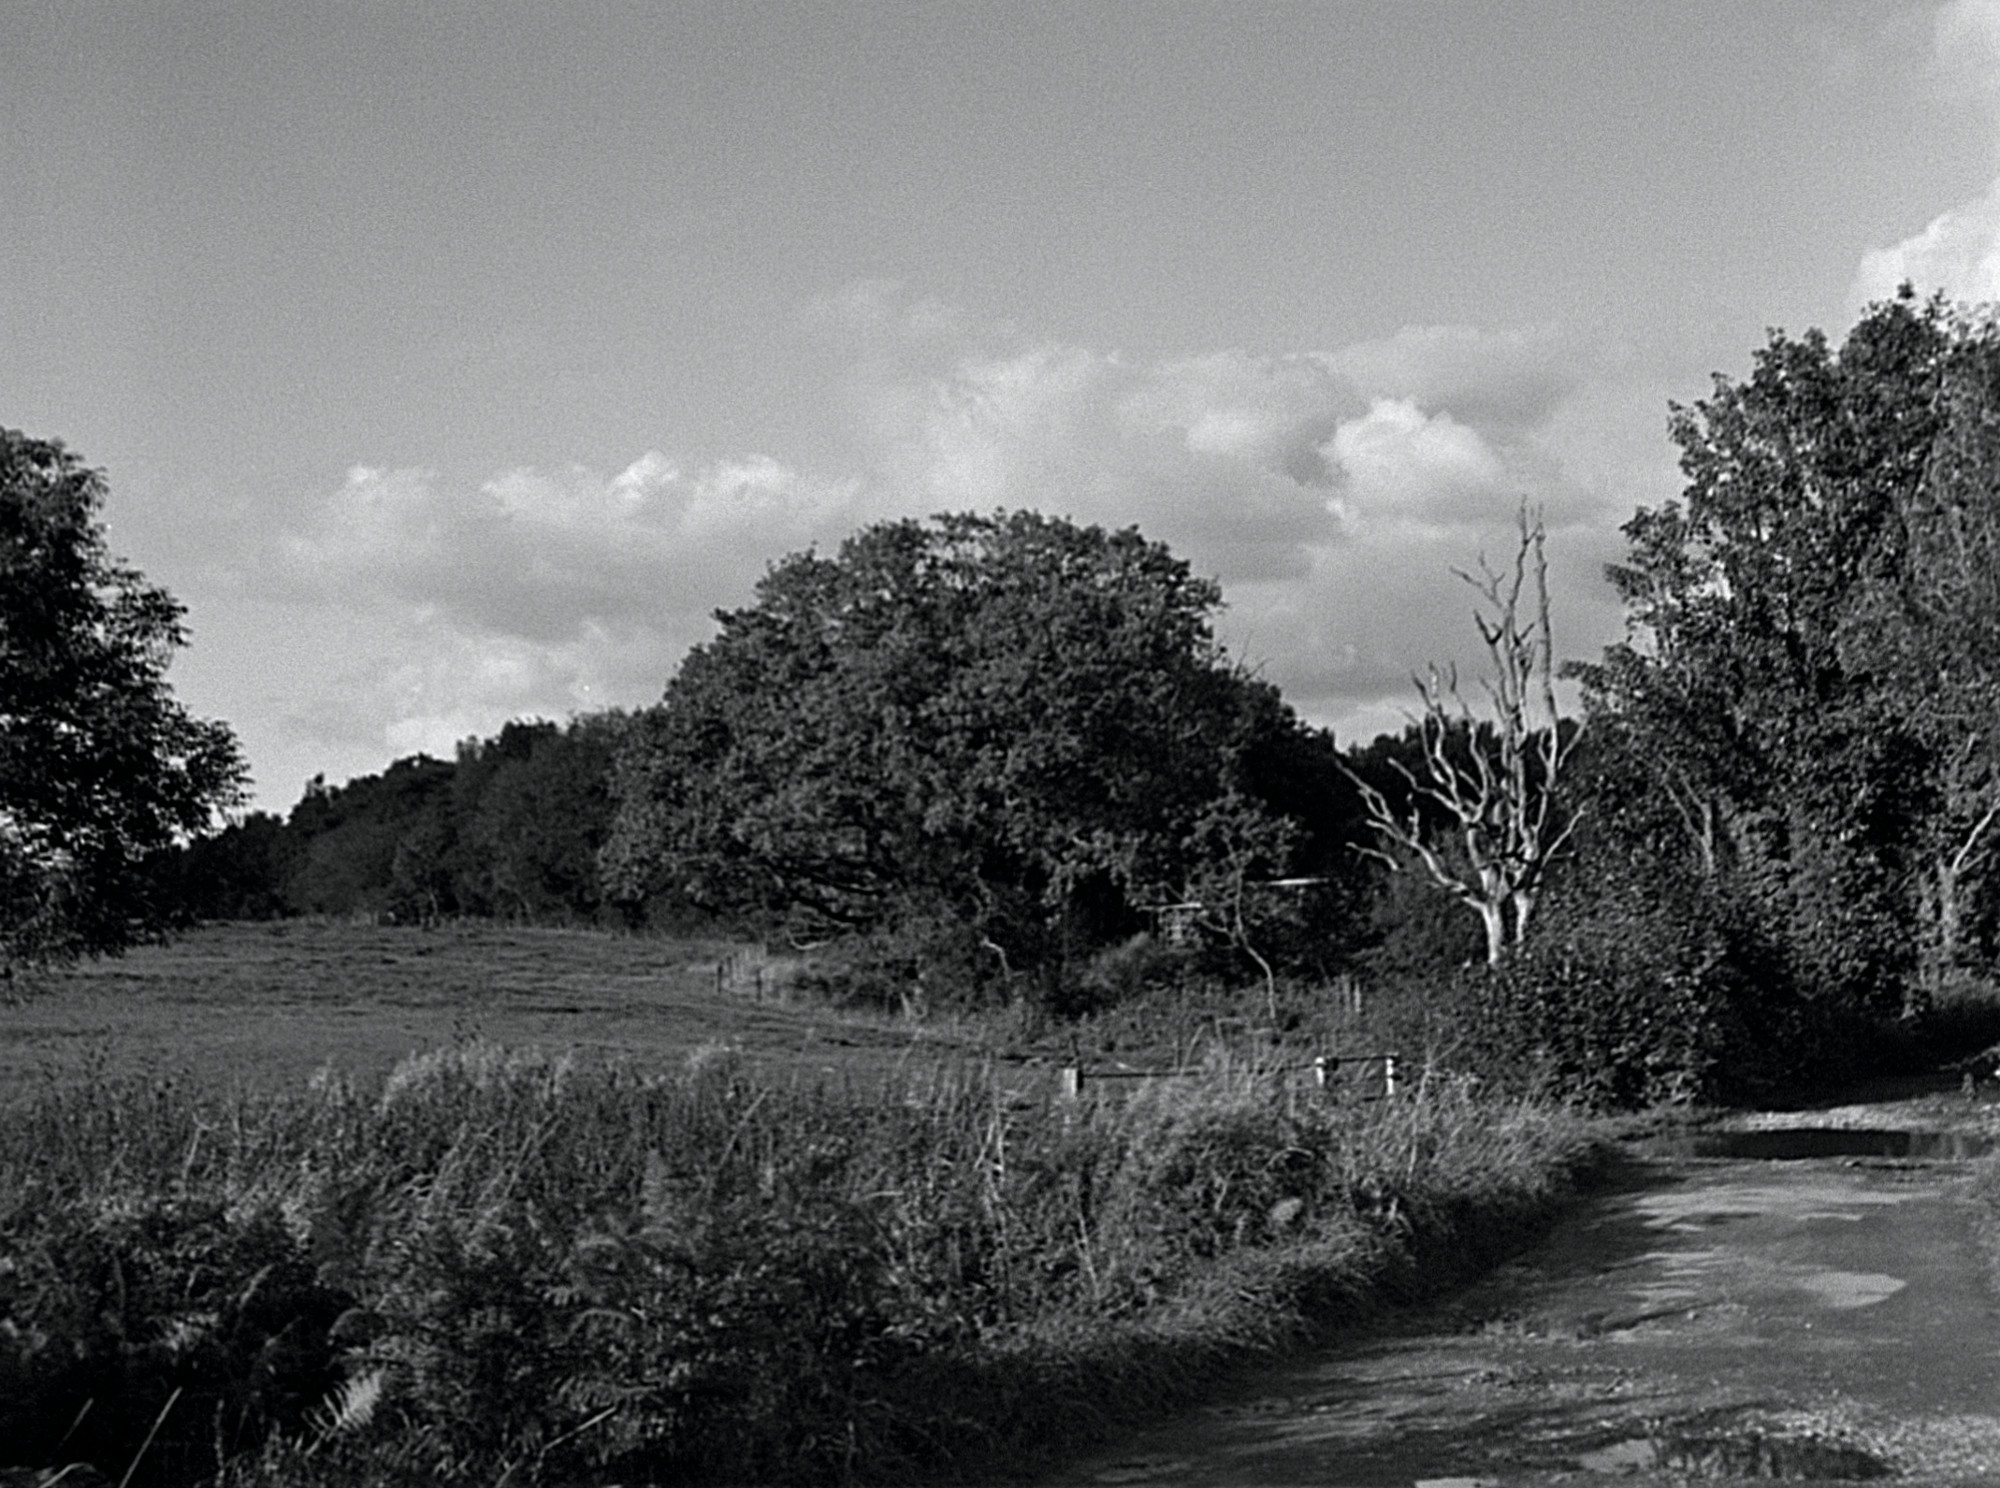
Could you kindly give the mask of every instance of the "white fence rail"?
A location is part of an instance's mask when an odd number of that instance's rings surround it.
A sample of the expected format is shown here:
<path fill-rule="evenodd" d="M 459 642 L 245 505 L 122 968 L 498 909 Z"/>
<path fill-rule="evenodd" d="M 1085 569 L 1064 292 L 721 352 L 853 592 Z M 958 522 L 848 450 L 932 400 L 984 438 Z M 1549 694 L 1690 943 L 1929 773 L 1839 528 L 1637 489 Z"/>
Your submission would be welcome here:
<path fill-rule="evenodd" d="M 1392 1098 L 1397 1094 L 1401 1061 L 1397 1054 L 1317 1055 L 1308 1062 L 1260 1069 L 1259 1076 L 1278 1078 L 1280 1084 L 1290 1088 L 1293 1076 L 1310 1076 L 1310 1087 L 1318 1091 L 1340 1093 L 1342 1075 L 1350 1069 L 1366 1077 L 1369 1070 L 1379 1070 L 1379 1080 L 1365 1080 L 1371 1088 L 1362 1099 Z M 1201 1077 L 1210 1072 L 1200 1069 L 1179 1069 L 1087 1068 L 1074 1063 L 1060 1069 L 1059 1093 L 1064 1099 L 1078 1100 L 1090 1089 L 1111 1082 L 1137 1082 Z"/>

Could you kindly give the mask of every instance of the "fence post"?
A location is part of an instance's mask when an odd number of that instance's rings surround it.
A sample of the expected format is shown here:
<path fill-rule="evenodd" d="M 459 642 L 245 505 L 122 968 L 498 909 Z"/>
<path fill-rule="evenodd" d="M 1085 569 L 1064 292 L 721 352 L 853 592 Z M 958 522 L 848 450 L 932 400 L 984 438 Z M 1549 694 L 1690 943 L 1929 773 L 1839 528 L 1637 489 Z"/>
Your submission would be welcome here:
<path fill-rule="evenodd" d="M 1060 1072 L 1060 1093 L 1065 1099 L 1074 1100 L 1080 1097 L 1083 1081 L 1082 1071 L 1079 1066 L 1071 1065 L 1062 1068 Z"/>
<path fill-rule="evenodd" d="M 1322 1091 L 1326 1088 L 1328 1076 L 1327 1059 L 1323 1054 L 1314 1057 L 1313 1066 L 1314 1078 L 1316 1087 Z"/>
<path fill-rule="evenodd" d="M 1397 1074 L 1396 1057 L 1392 1055 L 1386 1055 L 1383 1060 L 1384 1070 L 1384 1095 L 1391 1098 L 1396 1094 L 1397 1086 Z"/>

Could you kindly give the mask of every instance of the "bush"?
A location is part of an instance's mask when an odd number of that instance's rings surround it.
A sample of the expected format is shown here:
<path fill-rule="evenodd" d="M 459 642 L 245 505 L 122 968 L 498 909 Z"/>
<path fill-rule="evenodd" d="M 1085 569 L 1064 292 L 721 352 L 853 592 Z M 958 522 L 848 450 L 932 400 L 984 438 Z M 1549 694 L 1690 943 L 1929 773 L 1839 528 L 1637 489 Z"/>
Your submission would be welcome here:
<path fill-rule="evenodd" d="M 1203 977 L 1203 953 L 1170 944 L 1149 933 L 1139 933 L 1102 949 L 1066 972 L 1052 1011 L 1072 1019 L 1127 1005 L 1149 996 L 1185 989 L 1210 979 Z"/>
<path fill-rule="evenodd" d="M 1746 976 L 1743 948 L 1714 924 L 1701 925 L 1657 907 L 1638 911 L 1610 906 L 1556 920 L 1504 965 L 1465 973 L 1455 985 L 1461 1021 L 1455 1058 L 1504 1090 L 1541 1089 L 1564 1101 L 1597 1110 L 1628 1110 L 1711 1098 L 1767 1077 L 1770 1060 L 1757 1035 L 1785 1010 L 1783 993 Z"/>
<path fill-rule="evenodd" d="M 215 1199 L 155 1195 L 124 1203 L 77 1204 L 13 1215 L 0 1238 L 0 1438 L 16 1460 L 50 1463 L 65 1453 L 106 1466 L 139 1464 L 134 1483 L 178 1483 L 215 1471 L 231 1453 L 259 1445 L 274 1432 L 297 1432 L 339 1378 L 333 1333 L 357 1299 L 320 1281 L 307 1252 L 271 1209 L 235 1214 Z"/>
<path fill-rule="evenodd" d="M 1510 1089 L 1543 1089 L 1558 1098 L 1596 1110 L 1630 1110 L 1694 1100 L 1711 1093 L 1728 1039 L 1728 1005 L 1704 968 L 1650 964 L 1641 956 L 1598 945 L 1537 948 L 1502 968 L 1470 979 L 1467 1038 L 1485 1076 Z"/>
<path fill-rule="evenodd" d="M 840 1007 L 854 1007 L 917 1016 L 932 1012 L 975 1012 L 1001 1008 L 1018 995 L 1026 982 L 1011 975 L 1000 952 L 971 924 L 945 918 L 916 919 L 838 941 L 821 951 L 798 976 L 795 984 Z"/>

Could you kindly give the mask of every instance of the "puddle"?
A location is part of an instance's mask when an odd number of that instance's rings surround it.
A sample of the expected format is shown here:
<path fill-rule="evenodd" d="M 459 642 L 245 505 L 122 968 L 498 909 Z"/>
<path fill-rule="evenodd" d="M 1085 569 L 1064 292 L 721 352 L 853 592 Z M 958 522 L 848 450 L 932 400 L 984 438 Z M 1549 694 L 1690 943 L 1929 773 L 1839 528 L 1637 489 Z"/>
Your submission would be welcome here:
<path fill-rule="evenodd" d="M 1987 1155 L 1994 1150 L 1994 1139 L 1980 1134 L 1869 1128 L 1785 1128 L 1749 1131 L 1711 1132 L 1647 1142 L 1647 1150 L 1660 1156 L 1785 1161 L 1848 1157 L 1857 1158 L 1963 1160 Z"/>
<path fill-rule="evenodd" d="M 1829 1126 L 1697 1133 L 1640 1146 L 1627 1183 L 1593 1198 L 1536 1246 L 1457 1299 L 1259 1374 L 1212 1407 L 1133 1435 L 1097 1461 L 1097 1482 L 1233 1488 L 1276 1482 L 1535 1488 L 1770 1480 L 1846 1482 L 1899 1478 L 2000 1484 L 1999 1317 L 1953 1162 L 2000 1150 L 2000 1132 L 1943 1133 L 1925 1111 L 1885 1109 L 1840 1130 Z"/>
<path fill-rule="evenodd" d="M 1578 1457 L 1584 1469 L 1608 1475 L 1668 1471 L 1692 1479 L 1719 1480 L 1739 1479 L 1845 1481 L 1871 1480 L 1891 1476 L 1892 1468 L 1876 1456 L 1852 1444 L 1813 1435 L 1784 1435 L 1752 1430 L 1729 1433 L 1673 1432 L 1621 1440 Z"/>
<path fill-rule="evenodd" d="M 1795 1284 L 1816 1296 L 1825 1306 L 1838 1310 L 1855 1309 L 1875 1305 L 1903 1290 L 1907 1285 L 1906 1279 L 1884 1274 L 1829 1270 L 1819 1270 L 1799 1277 Z"/>

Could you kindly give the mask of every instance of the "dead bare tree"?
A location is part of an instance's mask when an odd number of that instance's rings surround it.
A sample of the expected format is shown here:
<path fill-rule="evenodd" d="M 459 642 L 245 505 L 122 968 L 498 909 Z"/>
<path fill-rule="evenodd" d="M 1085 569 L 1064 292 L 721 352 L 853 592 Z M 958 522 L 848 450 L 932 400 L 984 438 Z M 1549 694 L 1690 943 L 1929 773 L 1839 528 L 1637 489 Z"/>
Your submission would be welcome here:
<path fill-rule="evenodd" d="M 1475 910 L 1484 926 L 1489 964 L 1498 964 L 1525 939 L 1549 866 L 1570 838 L 1576 819 L 1557 810 L 1558 778 L 1578 738 L 1574 729 L 1565 737 L 1555 700 L 1544 525 L 1524 504 L 1519 515 L 1520 541 L 1509 573 L 1494 570 L 1481 555 L 1478 575 L 1457 571 L 1482 597 L 1474 618 L 1492 666 L 1481 684 L 1493 717 L 1482 724 L 1461 693 L 1455 668 L 1430 667 L 1414 680 L 1424 706 L 1416 721 L 1422 752 L 1421 773 L 1391 759 L 1411 790 L 1407 810 L 1399 814 L 1382 791 L 1348 770 L 1363 799 L 1371 828 L 1386 845 L 1361 849 L 1398 871 L 1419 862 L 1435 884 Z M 1425 803 L 1443 810 L 1464 849 L 1458 862 L 1423 830 Z"/>

